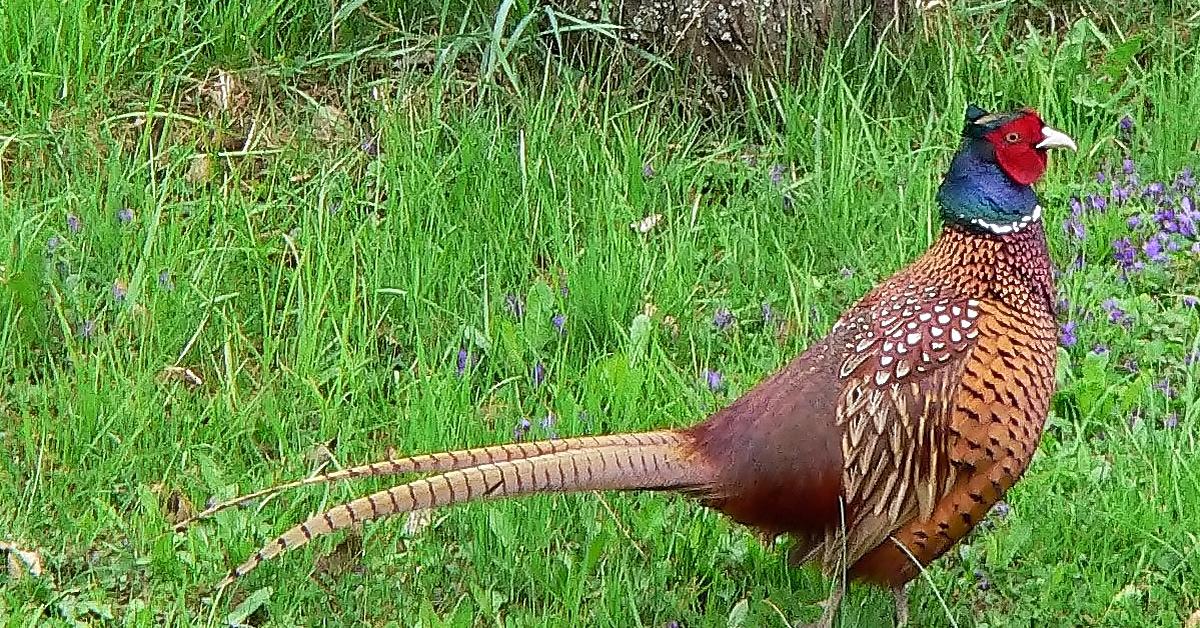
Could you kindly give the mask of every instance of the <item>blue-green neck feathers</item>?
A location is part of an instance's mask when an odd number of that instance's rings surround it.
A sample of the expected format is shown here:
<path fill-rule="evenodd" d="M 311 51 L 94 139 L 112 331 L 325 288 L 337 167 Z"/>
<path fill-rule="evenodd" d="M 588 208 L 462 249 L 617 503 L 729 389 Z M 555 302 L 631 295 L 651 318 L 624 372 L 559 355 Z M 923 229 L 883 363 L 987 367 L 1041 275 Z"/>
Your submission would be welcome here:
<path fill-rule="evenodd" d="M 1040 219 L 1041 211 L 1037 197 L 1031 186 L 1018 183 L 1003 172 L 996 161 L 992 146 L 983 138 L 967 138 L 952 162 L 949 170 L 938 191 L 937 198 L 944 221 L 961 225 L 970 229 L 1002 234 L 1016 231 Z"/>

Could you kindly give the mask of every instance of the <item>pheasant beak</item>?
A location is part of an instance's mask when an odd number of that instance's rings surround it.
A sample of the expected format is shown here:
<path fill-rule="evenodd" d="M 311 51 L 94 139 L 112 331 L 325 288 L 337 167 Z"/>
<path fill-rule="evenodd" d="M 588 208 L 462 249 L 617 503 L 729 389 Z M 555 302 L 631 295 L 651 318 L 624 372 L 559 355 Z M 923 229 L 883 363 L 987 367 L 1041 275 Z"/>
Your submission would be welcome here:
<path fill-rule="evenodd" d="M 1052 148 L 1068 148 L 1075 152 L 1077 149 L 1076 143 L 1067 134 L 1047 126 L 1042 128 L 1043 137 L 1042 141 L 1035 145 L 1035 149 L 1044 150 Z"/>

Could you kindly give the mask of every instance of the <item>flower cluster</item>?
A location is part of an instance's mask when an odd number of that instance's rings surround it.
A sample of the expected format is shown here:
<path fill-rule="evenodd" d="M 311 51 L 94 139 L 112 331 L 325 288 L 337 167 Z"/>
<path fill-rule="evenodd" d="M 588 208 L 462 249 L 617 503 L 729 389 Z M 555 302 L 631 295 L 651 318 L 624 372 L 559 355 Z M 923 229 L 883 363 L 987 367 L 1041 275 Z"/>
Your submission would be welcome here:
<path fill-rule="evenodd" d="M 1114 164 L 1105 164 L 1095 176 L 1094 182 L 1068 201 L 1070 211 L 1061 226 L 1075 261 L 1058 274 L 1060 293 L 1056 307 L 1062 321 L 1059 336 L 1061 346 L 1071 349 L 1087 338 L 1089 351 L 1072 355 L 1082 360 L 1087 354 L 1106 361 L 1112 372 L 1133 380 L 1139 376 L 1155 383 L 1145 389 L 1168 407 L 1161 425 L 1169 429 L 1179 423 L 1178 413 L 1168 411 L 1178 403 L 1176 390 L 1172 385 L 1195 360 L 1167 329 L 1185 329 L 1195 322 L 1200 263 L 1200 205 L 1194 172 L 1187 166 L 1167 178 L 1143 178 L 1142 168 L 1131 155 Z M 1103 286 L 1113 289 L 1088 305 L 1084 299 L 1072 304 L 1068 294 L 1091 291 Z M 1137 125 L 1128 115 L 1117 124 L 1118 136 L 1130 141 Z M 1107 280 L 1115 275 L 1117 282 Z"/>
<path fill-rule="evenodd" d="M 722 389 L 724 385 L 723 375 L 717 371 L 709 369 L 704 369 L 702 375 L 705 382 L 710 391 L 716 392 Z"/>
<path fill-rule="evenodd" d="M 1075 240 L 1083 240 L 1087 235 L 1081 218 L 1088 212 L 1106 213 L 1112 207 L 1123 213 L 1128 232 L 1112 242 L 1112 257 L 1125 279 L 1154 267 L 1161 267 L 1179 260 L 1181 256 L 1200 254 L 1200 212 L 1196 195 L 1196 180 L 1192 169 L 1186 166 L 1168 182 L 1160 180 L 1142 184 L 1136 162 L 1127 156 L 1116 173 L 1098 172 L 1096 179 L 1099 186 L 1107 185 L 1108 194 L 1094 193 L 1071 199 L 1071 216 L 1063 225 L 1065 231 Z"/>
<path fill-rule="evenodd" d="M 716 329 L 720 331 L 726 331 L 734 323 L 734 317 L 731 311 L 726 308 L 719 308 L 714 312 L 713 319 L 713 324 Z"/>
<path fill-rule="evenodd" d="M 134 278 L 128 275 L 103 276 L 89 260 L 104 256 L 114 246 L 124 246 L 128 239 L 108 236 L 112 229 L 103 221 L 82 217 L 74 211 L 68 211 L 63 218 L 58 230 L 46 237 L 44 251 L 48 268 L 53 269 L 50 280 L 60 284 L 58 288 L 64 296 L 64 302 L 76 338 L 86 340 L 94 338 L 106 329 L 110 313 L 116 310 L 144 311 L 144 307 L 131 291 Z M 125 205 L 109 214 L 119 233 L 134 233 L 139 226 L 135 208 Z M 169 270 L 164 269 L 159 272 L 157 286 L 161 291 L 170 291 L 175 287 Z M 138 282 L 139 294 L 146 294 L 146 283 Z M 98 294 L 107 294 L 108 298 L 97 301 Z"/>

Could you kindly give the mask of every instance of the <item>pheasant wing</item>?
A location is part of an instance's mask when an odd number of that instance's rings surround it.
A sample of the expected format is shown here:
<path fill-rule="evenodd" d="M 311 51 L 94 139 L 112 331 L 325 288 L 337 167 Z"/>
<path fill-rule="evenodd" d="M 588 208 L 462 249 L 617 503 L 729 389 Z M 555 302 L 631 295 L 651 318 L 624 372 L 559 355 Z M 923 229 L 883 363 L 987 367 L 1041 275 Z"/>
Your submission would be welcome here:
<path fill-rule="evenodd" d="M 847 339 L 839 373 L 842 385 L 836 408 L 836 422 L 841 429 L 846 529 L 853 532 L 845 539 L 851 563 L 881 542 L 902 523 L 914 517 L 929 517 L 939 499 L 952 487 L 956 470 L 949 455 L 953 404 L 966 361 L 977 342 L 982 311 L 979 301 L 959 296 L 953 289 L 937 285 L 922 287 L 901 284 L 871 294 L 839 321 Z"/>

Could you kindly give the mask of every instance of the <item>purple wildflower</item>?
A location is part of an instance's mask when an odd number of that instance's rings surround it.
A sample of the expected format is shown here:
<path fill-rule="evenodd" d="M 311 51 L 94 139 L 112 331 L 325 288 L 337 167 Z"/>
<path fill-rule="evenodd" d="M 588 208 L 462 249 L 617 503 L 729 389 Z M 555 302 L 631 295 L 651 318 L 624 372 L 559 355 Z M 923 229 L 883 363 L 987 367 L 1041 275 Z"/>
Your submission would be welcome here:
<path fill-rule="evenodd" d="M 1083 205 L 1080 199 L 1076 196 L 1072 196 L 1069 201 L 1069 205 L 1071 212 L 1071 217 L 1077 217 L 1081 215 L 1083 211 Z"/>
<path fill-rule="evenodd" d="M 380 152 L 379 146 L 377 140 L 374 138 L 369 138 L 360 143 L 360 149 L 370 157 L 377 157 Z"/>
<path fill-rule="evenodd" d="M 1064 232 L 1074 240 L 1081 241 L 1085 239 L 1086 235 L 1086 229 L 1082 221 L 1077 217 L 1073 217 L 1063 222 L 1063 226 Z"/>
<path fill-rule="evenodd" d="M 1131 357 L 1126 359 L 1120 366 L 1121 369 L 1131 374 L 1135 374 L 1140 371 L 1140 367 L 1138 363 L 1135 359 Z"/>
<path fill-rule="evenodd" d="M 1097 343 L 1092 348 L 1091 352 L 1096 355 L 1107 355 L 1110 350 L 1108 346 L 1101 343 Z"/>
<path fill-rule="evenodd" d="M 642 171 L 643 177 L 648 179 L 652 178 L 656 176 L 655 170 L 651 164 L 647 162 L 643 166 Z"/>
<path fill-rule="evenodd" d="M 1200 241 L 1198 241 L 1193 243 L 1189 250 L 1193 254 L 1200 254 Z"/>
<path fill-rule="evenodd" d="M 775 320 L 775 314 L 771 305 L 769 302 L 763 302 L 761 306 L 761 312 L 763 321 L 765 325 L 769 325 Z"/>
<path fill-rule="evenodd" d="M 1136 167 L 1135 162 L 1131 158 L 1127 157 L 1122 160 L 1122 169 L 1125 175 L 1131 175 L 1135 173 Z"/>
<path fill-rule="evenodd" d="M 1101 307 L 1109 315 L 1109 322 L 1115 324 L 1120 324 L 1127 327 L 1132 325 L 1133 320 L 1122 308 L 1119 302 L 1116 298 L 1109 298 L 1102 302 Z"/>
<path fill-rule="evenodd" d="M 1183 236 L 1190 239 L 1195 239 L 1198 233 L 1197 222 L 1200 222 L 1200 213 L 1189 208 L 1181 211 L 1178 217 L 1178 233 Z M 1186 196 L 1184 201 L 1191 201 Z"/>
<path fill-rule="evenodd" d="M 1178 189 L 1185 190 L 1193 188 L 1196 184 L 1192 169 L 1189 167 L 1185 167 L 1176 178 L 1175 185 Z"/>
<path fill-rule="evenodd" d="M 79 233 L 82 228 L 81 220 L 74 214 L 72 213 L 67 215 L 66 221 L 68 228 L 71 233 Z"/>
<path fill-rule="evenodd" d="M 1159 233 L 1144 242 L 1142 249 L 1149 261 L 1157 263 L 1161 263 L 1167 261 L 1167 254 L 1163 243 L 1163 239 Z"/>
<path fill-rule="evenodd" d="M 565 325 L 566 319 L 565 315 L 561 313 L 556 313 L 552 319 L 552 323 L 558 333 L 563 334 L 565 333 Z"/>
<path fill-rule="evenodd" d="M 991 584 L 986 574 L 981 570 L 975 570 L 974 574 L 977 584 L 977 589 L 981 591 L 986 591 L 991 588 Z"/>
<path fill-rule="evenodd" d="M 1060 342 L 1062 346 L 1069 348 L 1075 346 L 1078 341 L 1076 330 L 1077 324 L 1073 321 L 1068 321 L 1061 326 L 1060 335 Z"/>
<path fill-rule="evenodd" d="M 513 431 L 513 436 L 514 440 L 523 440 L 531 427 L 531 422 L 526 418 L 522 418 L 514 428 Z"/>
<path fill-rule="evenodd" d="M 1185 356 L 1183 362 L 1185 366 L 1191 366 L 1195 364 L 1200 363 L 1200 350 L 1191 352 Z"/>
<path fill-rule="evenodd" d="M 1128 134 L 1132 132 L 1134 125 L 1134 121 L 1130 115 L 1126 114 L 1119 121 L 1118 126 L 1120 130 L 1124 133 Z"/>
<path fill-rule="evenodd" d="M 470 355 L 466 348 L 460 348 L 457 354 L 456 372 L 459 377 L 463 376 L 470 360 Z"/>
<path fill-rule="evenodd" d="M 538 361 L 534 365 L 532 373 L 532 380 L 535 387 L 540 386 L 544 381 L 546 377 L 546 370 L 542 362 Z"/>
<path fill-rule="evenodd" d="M 1129 201 L 1132 195 L 1132 186 L 1121 185 L 1114 181 L 1111 188 L 1111 196 L 1114 203 L 1122 205 Z"/>
<path fill-rule="evenodd" d="M 1095 178 L 1097 183 L 1102 184 L 1106 182 L 1107 178 L 1106 174 L 1102 171 L 1098 171 Z"/>
<path fill-rule="evenodd" d="M 1182 299 L 1183 306 L 1191 308 L 1195 307 L 1200 304 L 1200 300 L 1197 296 L 1191 295 L 1185 295 Z"/>
<path fill-rule="evenodd" d="M 848 267 L 842 267 L 839 271 L 840 276 L 844 279 L 848 279 L 854 276 L 854 270 Z"/>
<path fill-rule="evenodd" d="M 703 378 L 710 391 L 717 392 L 722 388 L 724 383 L 722 374 L 716 370 L 706 369 L 703 372 Z"/>
<path fill-rule="evenodd" d="M 782 164 L 775 164 L 771 166 L 769 173 L 769 178 L 772 184 L 779 185 L 783 179 L 784 167 Z"/>
<path fill-rule="evenodd" d="M 1102 212 L 1106 211 L 1108 203 L 1106 198 L 1103 195 L 1093 194 L 1088 197 L 1088 201 L 1092 208 L 1097 211 Z"/>
<path fill-rule="evenodd" d="M 1176 395 L 1176 390 L 1172 387 L 1168 378 L 1162 378 L 1153 385 L 1154 389 L 1162 392 L 1164 396 L 1170 399 L 1174 398 Z"/>
<path fill-rule="evenodd" d="M 1176 214 L 1174 210 L 1167 208 L 1156 212 L 1154 216 L 1155 221 L 1159 224 L 1160 230 L 1167 233 L 1175 233 L 1179 231 L 1179 227 L 1176 218 Z"/>
<path fill-rule="evenodd" d="M 114 300 L 118 302 L 124 301 L 127 295 L 127 286 L 126 282 L 118 279 L 111 285 L 111 293 Z"/>
<path fill-rule="evenodd" d="M 508 293 L 505 297 L 506 308 L 517 320 L 521 320 L 524 315 L 524 304 L 522 299 L 517 295 L 513 293 Z"/>
<path fill-rule="evenodd" d="M 132 209 L 128 207 L 124 207 L 117 212 L 117 217 L 118 221 L 122 224 L 127 224 L 131 222 L 134 218 L 134 214 Z"/>
<path fill-rule="evenodd" d="M 542 420 L 540 423 L 540 427 L 547 433 L 548 438 L 552 439 L 556 439 L 558 435 L 555 429 L 556 417 L 553 412 L 549 412 Z"/>
<path fill-rule="evenodd" d="M 1166 187 L 1164 183 L 1155 181 L 1151 183 L 1145 188 L 1144 195 L 1154 197 L 1158 197 L 1164 194 Z"/>
<path fill-rule="evenodd" d="M 718 308 L 714 313 L 713 320 L 713 324 L 718 330 L 723 331 L 727 329 L 733 322 L 733 314 L 728 308 Z"/>
<path fill-rule="evenodd" d="M 1137 252 L 1129 238 L 1118 238 L 1113 243 L 1113 259 L 1122 270 L 1127 271 L 1134 267 L 1137 256 Z"/>
<path fill-rule="evenodd" d="M 1166 416 L 1163 420 L 1163 427 L 1166 429 L 1174 429 L 1178 427 L 1179 419 L 1177 413 L 1172 412 Z"/>
<path fill-rule="evenodd" d="M 1126 222 L 1129 229 L 1134 230 L 1140 228 L 1143 224 L 1143 219 L 1141 215 L 1133 215 L 1128 218 Z"/>

